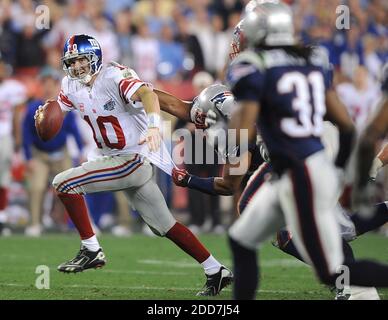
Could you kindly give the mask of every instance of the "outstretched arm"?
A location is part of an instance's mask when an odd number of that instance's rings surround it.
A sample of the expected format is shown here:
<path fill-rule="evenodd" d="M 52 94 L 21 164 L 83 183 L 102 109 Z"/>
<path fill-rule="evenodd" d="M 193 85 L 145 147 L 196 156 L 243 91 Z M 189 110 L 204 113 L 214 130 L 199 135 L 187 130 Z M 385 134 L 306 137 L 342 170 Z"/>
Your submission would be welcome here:
<path fill-rule="evenodd" d="M 160 109 L 170 114 L 175 116 L 180 119 L 186 121 L 190 121 L 194 123 L 198 129 L 204 129 L 208 127 L 205 123 L 206 113 L 203 113 L 201 109 L 193 107 L 193 103 L 190 101 L 184 101 L 174 96 L 167 92 L 158 89 L 154 89 L 154 91 L 157 95 L 160 103 Z"/>
<path fill-rule="evenodd" d="M 132 95 L 132 99 L 136 101 L 141 101 L 147 114 L 148 118 L 148 130 L 145 138 L 138 143 L 141 144 L 147 142 L 149 149 L 151 152 L 159 150 L 161 142 L 161 138 L 159 130 L 160 124 L 160 108 L 159 104 L 158 97 L 148 86 L 143 85 Z"/>
<path fill-rule="evenodd" d="M 190 112 L 192 104 L 191 101 L 184 101 L 178 98 L 167 92 L 158 89 L 154 89 L 154 91 L 158 97 L 161 110 L 166 112 L 182 120 L 191 121 L 190 116 Z"/>
<path fill-rule="evenodd" d="M 205 193 L 213 195 L 233 195 L 238 189 L 245 174 L 239 175 L 235 175 L 231 174 L 232 170 L 231 169 L 240 165 L 241 164 L 232 164 L 228 163 L 225 164 L 222 177 L 213 177 L 203 178 L 193 175 L 189 174 L 186 170 L 182 169 L 173 169 L 173 173 L 172 175 L 174 183 L 179 186 L 198 190 Z M 242 156 L 240 161 L 246 162 L 246 167 L 248 167 L 251 160 L 251 155 L 248 151 L 244 156 Z"/>

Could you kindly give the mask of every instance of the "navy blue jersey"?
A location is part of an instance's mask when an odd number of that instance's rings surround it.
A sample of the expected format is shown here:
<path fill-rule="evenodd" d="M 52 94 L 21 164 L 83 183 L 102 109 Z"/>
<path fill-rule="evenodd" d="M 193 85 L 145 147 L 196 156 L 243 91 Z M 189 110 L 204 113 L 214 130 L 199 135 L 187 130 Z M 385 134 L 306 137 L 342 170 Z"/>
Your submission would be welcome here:
<path fill-rule="evenodd" d="M 249 151 L 251 154 L 251 158 L 250 165 L 248 170 L 248 174 L 251 174 L 258 169 L 259 166 L 264 162 L 265 162 L 260 152 L 260 147 L 255 143 L 249 145 Z"/>
<path fill-rule="evenodd" d="M 230 67 L 228 73 L 228 80 L 232 91 L 237 101 L 257 101 L 261 107 L 258 123 L 262 137 L 268 149 L 274 171 L 281 172 L 297 163 L 299 163 L 312 154 L 323 149 L 321 138 L 323 118 L 326 111 L 325 100 L 325 92 L 331 85 L 332 75 L 327 61 L 316 55 L 308 62 L 304 59 L 291 55 L 280 49 L 273 49 L 259 52 L 246 51 L 241 54 Z"/>

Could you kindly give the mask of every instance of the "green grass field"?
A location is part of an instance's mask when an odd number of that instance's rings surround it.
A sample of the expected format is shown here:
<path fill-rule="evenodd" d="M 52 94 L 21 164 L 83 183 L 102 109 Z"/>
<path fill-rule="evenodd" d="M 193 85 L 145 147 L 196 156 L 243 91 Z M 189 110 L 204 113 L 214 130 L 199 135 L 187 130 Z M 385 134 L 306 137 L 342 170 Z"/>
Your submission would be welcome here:
<path fill-rule="evenodd" d="M 90 270 L 77 274 L 63 274 L 56 271 L 56 266 L 65 260 L 73 257 L 80 245 L 76 234 L 70 235 L 49 235 L 36 239 L 26 238 L 22 236 L 13 236 L 6 238 L 0 238 L 0 299 L 148 299 L 207 299 L 194 296 L 201 287 L 205 280 L 201 267 L 166 239 L 150 238 L 139 234 L 125 240 L 108 235 L 101 236 L 100 240 L 108 259 L 108 264 L 101 270 Z M 281 252 L 268 244 L 260 251 L 260 262 L 262 266 L 261 289 L 256 299 L 332 299 L 333 295 L 327 288 L 316 281 L 310 268 Z M 388 238 L 373 234 L 362 237 L 352 243 L 357 257 L 369 257 L 388 262 Z M 231 260 L 225 237 L 206 235 L 200 238 L 220 261 L 231 267 Z M 34 285 L 38 276 L 35 272 L 38 265 L 48 265 L 50 272 L 50 290 L 38 289 Z M 231 289 L 228 288 L 214 299 L 231 299 Z M 379 290 L 382 299 L 388 299 L 388 290 Z"/>

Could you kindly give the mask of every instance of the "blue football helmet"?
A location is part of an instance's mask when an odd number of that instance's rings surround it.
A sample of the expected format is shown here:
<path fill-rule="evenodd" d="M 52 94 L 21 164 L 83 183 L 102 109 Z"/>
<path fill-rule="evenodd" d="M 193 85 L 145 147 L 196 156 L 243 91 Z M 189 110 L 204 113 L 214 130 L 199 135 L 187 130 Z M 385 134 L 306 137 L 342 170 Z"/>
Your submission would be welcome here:
<path fill-rule="evenodd" d="M 82 34 L 74 35 L 69 38 L 64 45 L 62 61 L 63 69 L 71 79 L 76 79 L 85 84 L 89 82 L 93 75 L 100 71 L 102 64 L 102 52 L 101 47 L 97 40 L 90 36 Z M 74 68 L 71 67 L 72 60 L 81 57 L 86 57 L 89 62 L 89 73 L 78 76 L 76 74 Z"/>

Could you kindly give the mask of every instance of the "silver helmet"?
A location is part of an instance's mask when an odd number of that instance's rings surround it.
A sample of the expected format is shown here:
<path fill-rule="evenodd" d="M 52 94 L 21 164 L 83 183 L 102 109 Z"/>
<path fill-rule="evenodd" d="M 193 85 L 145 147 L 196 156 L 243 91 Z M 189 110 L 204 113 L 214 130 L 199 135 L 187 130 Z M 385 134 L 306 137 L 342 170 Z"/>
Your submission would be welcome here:
<path fill-rule="evenodd" d="M 203 90 L 194 101 L 193 108 L 198 108 L 209 116 L 211 112 L 213 115 L 213 123 L 205 130 L 205 134 L 207 143 L 215 148 L 220 157 L 225 158 L 228 153 L 227 138 L 227 123 L 230 118 L 235 106 L 234 96 L 226 86 L 221 84 L 214 84 Z"/>
<path fill-rule="evenodd" d="M 201 92 L 195 99 L 193 107 L 197 107 L 202 110 L 202 112 L 206 113 L 211 110 L 218 114 L 225 120 L 229 119 L 231 115 L 233 108 L 235 104 L 234 96 L 226 86 L 221 84 L 214 84 L 201 91 Z"/>
<path fill-rule="evenodd" d="M 244 16 L 243 29 L 248 46 L 255 46 L 260 44 L 264 45 L 273 46 L 294 45 L 296 43 L 294 31 L 292 12 L 289 6 L 283 3 L 274 1 L 263 1 L 263 3 L 257 5 L 253 11 L 247 13 L 245 17 Z"/>
<path fill-rule="evenodd" d="M 264 3 L 279 3 L 279 0 L 250 0 L 245 7 L 244 12 L 244 14 L 247 14 L 255 10 L 258 6 Z"/>
<path fill-rule="evenodd" d="M 279 3 L 279 0 L 251 0 L 245 7 L 243 17 L 235 27 L 232 36 L 232 41 L 230 45 L 230 50 L 229 57 L 231 61 L 238 56 L 240 52 L 246 48 L 247 44 L 246 38 L 244 32 L 244 19 L 246 15 L 250 13 L 255 11 L 259 6 L 265 3 L 271 3 L 275 4 Z"/>
<path fill-rule="evenodd" d="M 240 53 L 242 51 L 245 49 L 245 39 L 243 29 L 243 25 L 244 19 L 242 19 L 235 27 L 232 36 L 232 40 L 230 46 L 230 48 L 229 57 L 231 61 L 235 59 Z"/>

